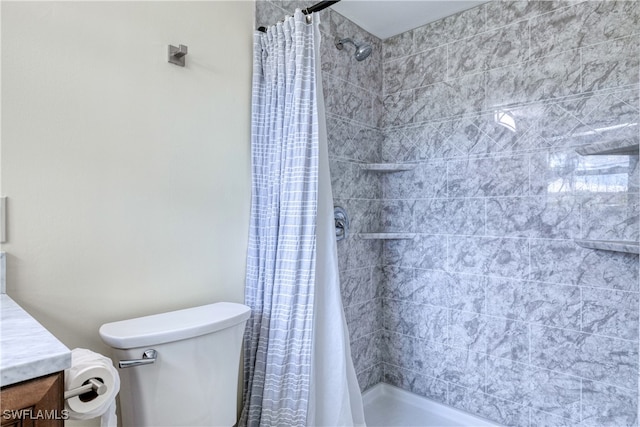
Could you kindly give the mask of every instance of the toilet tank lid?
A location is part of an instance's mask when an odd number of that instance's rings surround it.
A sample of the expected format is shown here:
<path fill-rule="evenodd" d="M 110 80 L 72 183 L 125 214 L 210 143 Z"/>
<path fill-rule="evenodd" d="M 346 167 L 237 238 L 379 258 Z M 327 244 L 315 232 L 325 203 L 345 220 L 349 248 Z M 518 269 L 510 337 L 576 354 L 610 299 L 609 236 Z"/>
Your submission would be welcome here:
<path fill-rule="evenodd" d="M 152 315 L 104 324 L 99 328 L 99 333 L 103 341 L 109 346 L 119 349 L 130 349 L 186 339 L 215 332 L 238 324 L 248 320 L 250 313 L 250 308 L 242 304 L 226 302 L 220 302 L 207 305 Z"/>

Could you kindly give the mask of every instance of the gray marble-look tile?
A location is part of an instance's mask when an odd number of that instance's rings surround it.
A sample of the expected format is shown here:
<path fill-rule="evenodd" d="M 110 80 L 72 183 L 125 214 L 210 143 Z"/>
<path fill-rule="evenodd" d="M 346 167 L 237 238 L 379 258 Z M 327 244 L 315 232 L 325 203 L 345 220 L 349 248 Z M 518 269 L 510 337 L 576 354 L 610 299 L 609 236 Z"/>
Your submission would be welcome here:
<path fill-rule="evenodd" d="M 384 363 L 393 365 L 402 368 L 415 370 L 416 364 L 414 358 L 414 354 L 418 351 L 418 347 L 415 343 L 415 338 L 390 330 L 386 329 L 382 336 L 382 349 L 381 356 Z"/>
<path fill-rule="evenodd" d="M 592 46 L 582 49 L 582 60 L 583 66 L 582 77 L 583 90 L 588 91 L 637 84 L 640 79 L 639 75 L 640 53 L 640 35 L 624 38 L 605 43 Z"/>
<path fill-rule="evenodd" d="M 448 338 L 448 309 L 429 305 L 414 304 L 409 306 L 406 315 L 415 322 L 415 337 L 431 343 L 446 343 Z"/>
<path fill-rule="evenodd" d="M 580 138 L 576 138 L 574 134 L 575 129 L 579 128 L 583 123 L 567 110 L 564 105 L 560 102 L 549 101 L 542 104 L 535 121 L 536 130 L 535 135 L 539 137 L 546 146 L 553 147 L 567 147 L 579 145 L 583 142 Z"/>
<path fill-rule="evenodd" d="M 582 238 L 596 240 L 611 240 L 636 241 L 640 240 L 640 203 L 638 194 L 630 193 L 616 193 L 612 194 L 597 194 L 585 196 L 582 200 Z"/>
<path fill-rule="evenodd" d="M 412 30 L 413 36 L 413 51 L 416 53 L 440 46 L 456 40 L 472 36 L 480 33 L 485 30 L 485 4 L 480 6 L 465 10 L 419 27 Z"/>
<path fill-rule="evenodd" d="M 414 268 L 406 268 L 389 265 L 382 267 L 382 278 L 383 282 L 382 287 L 382 294 L 383 298 L 388 298 L 398 300 L 412 300 L 412 296 L 414 292 Z"/>
<path fill-rule="evenodd" d="M 581 381 L 578 377 L 563 374 L 543 369 L 531 369 L 528 380 L 530 392 L 530 403 L 533 408 L 544 411 L 576 422 L 580 420 L 581 388 Z"/>
<path fill-rule="evenodd" d="M 415 117 L 416 106 L 414 102 L 414 91 L 410 90 L 391 94 L 384 95 L 382 99 L 383 109 L 382 120 L 382 125 L 386 127 L 391 126 L 396 126 L 409 124 L 414 122 Z"/>
<path fill-rule="evenodd" d="M 536 106 L 531 106 L 513 107 L 505 108 L 485 114 L 479 115 L 473 119 L 474 125 L 484 134 L 488 136 L 485 144 L 479 145 L 475 148 L 472 154 L 490 154 L 499 153 L 511 150 L 526 149 L 537 147 L 527 143 L 529 137 L 533 132 L 536 114 L 534 110 Z"/>
<path fill-rule="evenodd" d="M 410 232 L 414 231 L 414 216 L 413 214 L 416 201 L 412 200 L 383 200 L 381 210 L 381 226 L 380 230 L 386 232 Z"/>
<path fill-rule="evenodd" d="M 383 317 L 382 321 L 384 329 L 390 332 L 400 334 L 406 336 L 415 337 L 417 333 L 417 327 L 413 310 L 415 305 L 409 301 L 384 298 L 382 307 L 383 309 Z"/>
<path fill-rule="evenodd" d="M 482 276 L 453 273 L 433 270 L 419 270 L 415 270 L 413 300 L 418 303 L 427 304 L 459 310 L 477 313 L 483 313 L 485 304 L 485 290 L 486 278 Z"/>
<path fill-rule="evenodd" d="M 486 317 L 484 333 L 486 334 L 487 348 L 486 353 L 491 356 L 505 358 L 517 361 L 527 361 L 529 354 L 529 332 L 526 323 L 511 320 Z"/>
<path fill-rule="evenodd" d="M 635 1 L 584 1 L 566 8 L 562 8 L 535 18 L 531 19 L 531 42 L 532 56 L 540 57 L 564 50 L 572 49 L 622 37 L 638 32 L 638 24 L 640 17 L 640 8 Z"/>
<path fill-rule="evenodd" d="M 435 376 L 452 384 L 466 387 L 473 390 L 484 391 L 485 370 L 487 357 L 485 355 L 471 351 L 458 348 L 446 347 L 444 350 L 444 360 L 441 367 L 434 372 Z"/>
<path fill-rule="evenodd" d="M 380 154 L 383 137 L 382 132 L 377 129 L 362 125 L 352 121 L 336 118 L 332 115 L 327 121 L 327 137 L 329 152 L 330 156 L 342 159 L 366 162 L 375 162 L 380 161 Z"/>
<path fill-rule="evenodd" d="M 442 403 L 446 403 L 447 391 L 447 383 L 438 379 L 421 375 L 415 372 L 388 364 L 384 364 L 384 382 L 399 388 L 409 391 L 413 393 Z"/>
<path fill-rule="evenodd" d="M 380 177 L 373 173 L 363 170 L 359 163 L 330 158 L 330 171 L 333 193 L 337 199 L 349 199 L 353 198 L 364 199 L 377 199 L 381 194 L 381 186 Z"/>
<path fill-rule="evenodd" d="M 484 353 L 491 356 L 509 359 L 517 361 L 526 361 L 529 356 L 529 335 L 526 323 L 504 319 L 500 319 L 469 313 L 452 310 L 449 325 L 449 339 L 450 345 L 464 348 L 476 352 Z"/>
<path fill-rule="evenodd" d="M 460 151 L 454 146 L 455 142 L 442 133 L 447 127 L 447 122 L 415 126 L 404 129 L 404 133 L 408 139 L 414 143 L 414 151 L 413 155 L 416 160 L 431 160 L 439 158 L 453 157 L 459 155 Z"/>
<path fill-rule="evenodd" d="M 498 358 L 489 357 L 487 361 L 486 380 L 486 393 L 496 397 L 505 399 L 528 406 L 530 405 L 532 394 L 530 378 L 534 368 L 524 364 Z"/>
<path fill-rule="evenodd" d="M 638 325 L 639 317 L 639 298 L 638 293 L 632 292 L 628 292 L 605 289 L 583 288 L 582 291 L 583 307 L 582 322 L 582 330 L 586 332 L 637 341 L 639 337 Z"/>
<path fill-rule="evenodd" d="M 482 276 L 456 273 L 445 273 L 449 290 L 448 296 L 449 298 L 448 303 L 450 309 L 460 310 L 477 313 L 485 313 L 485 298 L 487 278 Z M 416 289 L 418 286 L 418 280 L 416 280 Z M 419 273 L 417 273 L 417 278 L 419 277 Z"/>
<path fill-rule="evenodd" d="M 451 157 L 456 156 L 465 156 L 471 154 L 480 154 L 488 152 L 490 147 L 496 144 L 493 140 L 476 126 L 474 117 L 448 121 L 448 128 L 445 132 L 447 145 L 452 148 L 453 152 L 449 153 Z M 439 130 L 444 131 L 444 126 L 441 125 Z"/>
<path fill-rule="evenodd" d="M 367 390 L 379 383 L 383 381 L 383 365 L 384 364 L 380 363 L 356 374 L 360 388 L 360 391 L 363 393 Z"/>
<path fill-rule="evenodd" d="M 528 169 L 529 157 L 525 154 L 516 156 L 494 157 L 460 160 L 451 160 L 447 162 L 447 189 L 449 197 L 472 197 L 495 196 L 518 196 L 527 195 L 529 182 Z"/>
<path fill-rule="evenodd" d="M 573 178 L 575 191 L 585 194 L 603 193 L 620 193 L 632 191 L 635 185 L 635 171 L 637 163 L 637 156 L 604 155 L 602 156 L 582 156 L 578 159 Z"/>
<path fill-rule="evenodd" d="M 638 395 L 636 390 L 630 390 L 618 388 L 591 381 L 583 381 L 582 392 L 582 425 L 591 427 L 610 426 L 638 426 Z"/>
<path fill-rule="evenodd" d="M 372 270 L 376 267 L 366 267 L 361 269 L 349 270 L 340 272 L 341 295 L 342 295 L 343 306 L 347 307 L 364 303 L 378 297 L 377 292 L 376 285 L 373 281 L 372 276 Z"/>
<path fill-rule="evenodd" d="M 381 152 L 382 161 L 392 163 L 409 162 L 417 161 L 417 152 L 416 142 L 410 137 L 412 136 L 405 133 L 405 129 L 397 128 L 398 129 L 384 130 L 384 137 Z"/>
<path fill-rule="evenodd" d="M 413 31 L 411 30 L 388 38 L 382 41 L 383 60 L 386 61 L 391 60 L 410 55 L 413 53 Z"/>
<path fill-rule="evenodd" d="M 576 330 L 580 330 L 581 308 L 581 299 L 580 288 L 575 286 L 562 286 L 508 279 L 487 278 L 487 313 L 493 316 L 533 323 L 541 324 Z"/>
<path fill-rule="evenodd" d="M 523 62 L 528 59 L 529 49 L 528 22 L 522 21 L 494 30 L 484 32 L 472 37 L 457 41 L 448 46 L 448 68 L 447 77 L 452 78 L 464 75 Z"/>
<path fill-rule="evenodd" d="M 384 94 L 388 94 L 425 86 L 441 81 L 445 80 L 446 76 L 447 52 L 446 46 L 442 46 L 424 52 L 394 60 L 388 61 L 383 64 L 383 90 Z"/>
<path fill-rule="evenodd" d="M 486 4 L 480 5 L 446 17 L 441 20 L 442 24 L 442 29 L 447 41 L 452 41 L 468 37 L 479 34 L 485 30 L 486 14 L 485 12 Z M 420 39 L 416 37 L 413 41 L 419 43 Z M 419 45 L 416 43 L 416 47 Z"/>
<path fill-rule="evenodd" d="M 503 26 L 515 22 L 531 18 L 548 12 L 560 6 L 566 5 L 565 2 L 550 1 L 522 0 L 509 1 L 503 0 L 498 1 L 493 1 L 486 4 L 487 17 L 486 28 L 490 29 Z"/>
<path fill-rule="evenodd" d="M 412 120 L 404 123 L 418 123 L 481 112 L 485 104 L 485 75 L 481 73 L 465 76 L 444 82 L 440 82 L 415 90 L 413 111 L 411 111 Z"/>
<path fill-rule="evenodd" d="M 382 340 L 381 336 L 382 330 L 379 330 L 351 341 L 351 352 L 353 359 L 354 367 L 357 372 L 362 372 L 380 363 L 381 363 L 381 354 Z"/>
<path fill-rule="evenodd" d="M 449 341 L 450 345 L 454 346 L 475 352 L 486 354 L 487 348 L 486 321 L 486 317 L 480 314 L 463 312 L 454 310 L 451 310 L 449 324 Z"/>
<path fill-rule="evenodd" d="M 450 35 L 446 34 L 443 20 L 438 20 L 416 28 L 407 33 L 412 34 L 412 44 L 410 43 L 414 52 L 419 52 L 440 46 L 446 43 Z"/>
<path fill-rule="evenodd" d="M 438 197 L 446 196 L 447 187 L 446 183 L 447 175 L 446 177 L 447 164 L 444 162 L 434 162 L 430 163 L 418 163 L 414 169 L 400 173 L 384 174 L 381 180 L 382 182 L 383 195 L 385 199 L 408 199 Z"/>
<path fill-rule="evenodd" d="M 638 292 L 639 288 L 638 279 L 638 255 L 601 251 L 579 247 L 572 241 L 533 239 L 530 245 L 530 276 L 532 280 L 564 284 L 625 290 Z"/>
<path fill-rule="evenodd" d="M 339 271 L 353 270 L 368 267 L 374 267 L 380 265 L 382 253 L 382 243 L 378 240 L 361 239 L 358 234 L 350 235 L 345 239 L 337 243 Z"/>
<path fill-rule="evenodd" d="M 350 339 L 352 343 L 359 338 L 372 334 L 382 328 L 383 324 L 381 313 L 382 309 L 382 301 L 380 298 L 361 304 L 353 305 L 349 307 L 345 308 L 345 314 L 346 320 L 350 334 Z"/>
<path fill-rule="evenodd" d="M 572 193 L 576 191 L 575 171 L 579 168 L 580 159 L 576 152 L 572 150 L 563 150 L 561 151 L 556 151 L 532 153 L 530 156 L 529 175 L 529 190 L 531 195 L 560 194 Z"/>
<path fill-rule="evenodd" d="M 328 75 L 323 75 L 323 85 L 325 106 L 327 114 L 331 114 L 356 121 L 374 127 L 377 123 L 373 115 L 373 100 L 375 96 L 372 92 L 363 91 L 360 87 Z"/>
<path fill-rule="evenodd" d="M 446 308 L 415 304 L 408 301 L 403 301 L 391 299 L 384 299 L 383 307 L 384 313 L 384 317 L 383 322 L 385 329 L 405 335 L 435 343 L 444 343 L 447 339 L 447 310 Z"/>
<path fill-rule="evenodd" d="M 559 238 L 576 238 L 580 236 L 580 205 L 574 196 L 536 196 L 534 197 L 525 197 L 491 198 L 487 200 L 487 214 L 486 235 L 520 237 Z"/>
<path fill-rule="evenodd" d="M 528 425 L 531 427 L 578 427 L 581 425 L 580 420 L 572 420 L 532 409 L 531 412 L 530 424 Z"/>
<path fill-rule="evenodd" d="M 521 404 L 498 398 L 484 393 L 473 391 L 464 387 L 456 386 L 449 383 L 448 396 L 448 404 L 458 409 L 476 414 L 494 421 L 501 424 L 516 427 L 524 427 L 529 425 L 529 409 Z"/>
<path fill-rule="evenodd" d="M 413 230 L 420 233 L 437 233 L 466 235 L 485 234 L 484 224 L 485 214 L 485 204 L 483 199 L 469 198 L 458 198 L 454 199 L 436 198 L 417 200 L 413 203 L 412 210 L 415 223 Z M 448 219 L 443 222 L 443 218 Z"/>
<path fill-rule="evenodd" d="M 560 107 L 579 120 L 578 125 L 572 131 L 571 138 L 575 145 L 591 144 L 637 137 L 637 124 L 639 120 L 639 114 L 637 102 L 633 97 L 637 90 L 621 90 L 617 92 L 601 94 L 587 94 L 576 99 L 567 100 L 559 103 Z"/>
<path fill-rule="evenodd" d="M 564 52 L 543 58 L 505 67 L 493 69 L 486 72 L 486 86 L 487 96 L 484 104 L 487 109 L 498 108 L 531 101 L 537 101 L 575 94 L 581 92 L 581 71 L 580 54 L 578 50 Z"/>
<path fill-rule="evenodd" d="M 638 346 L 636 342 L 604 337 L 579 332 L 531 325 L 531 363 L 535 366 L 592 380 L 602 381 L 608 384 L 628 388 L 637 388 L 638 382 Z"/>
<path fill-rule="evenodd" d="M 447 244 L 445 236 L 431 235 L 421 235 L 411 240 L 392 240 L 385 243 L 383 251 L 383 261 L 385 265 L 395 264 L 399 266 L 420 268 L 422 269 L 445 270 L 446 264 L 446 258 Z"/>
<path fill-rule="evenodd" d="M 443 271 L 431 270 L 423 270 L 419 269 L 414 271 L 413 280 L 413 293 L 411 297 L 412 301 L 419 304 L 428 304 L 441 307 L 449 307 L 449 302 L 451 289 L 450 284 L 451 279 L 450 274 Z"/>
<path fill-rule="evenodd" d="M 447 271 L 515 278 L 525 278 L 528 271 L 528 243 L 526 239 L 506 238 L 468 237 L 464 236 L 448 236 L 448 248 Z"/>

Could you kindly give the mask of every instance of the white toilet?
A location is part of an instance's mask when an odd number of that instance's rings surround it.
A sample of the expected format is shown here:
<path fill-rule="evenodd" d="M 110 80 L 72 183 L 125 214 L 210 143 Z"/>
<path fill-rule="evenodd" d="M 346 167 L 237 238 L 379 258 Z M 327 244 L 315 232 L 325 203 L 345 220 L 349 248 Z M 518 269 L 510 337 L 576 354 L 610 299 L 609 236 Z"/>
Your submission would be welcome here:
<path fill-rule="evenodd" d="M 122 423 L 124 427 L 189 426 L 231 426 L 236 423 L 237 413 L 238 384 L 243 334 L 246 321 L 251 313 L 249 307 L 235 303 L 222 302 L 208 305 L 116 322 L 103 325 L 99 331 L 102 340 L 114 349 L 115 359 L 121 379 L 120 403 L 122 412 Z"/>

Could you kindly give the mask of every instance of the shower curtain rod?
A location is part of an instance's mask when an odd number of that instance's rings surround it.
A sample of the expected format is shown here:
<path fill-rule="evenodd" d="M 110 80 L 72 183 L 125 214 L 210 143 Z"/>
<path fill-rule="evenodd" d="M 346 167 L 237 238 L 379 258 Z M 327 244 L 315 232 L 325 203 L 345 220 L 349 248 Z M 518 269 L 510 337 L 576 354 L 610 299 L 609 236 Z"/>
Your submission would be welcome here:
<path fill-rule="evenodd" d="M 303 14 L 308 15 L 315 12 L 318 12 L 342 0 L 323 0 L 301 11 Z M 257 31 L 265 32 L 267 31 L 266 27 L 260 26 Z"/>

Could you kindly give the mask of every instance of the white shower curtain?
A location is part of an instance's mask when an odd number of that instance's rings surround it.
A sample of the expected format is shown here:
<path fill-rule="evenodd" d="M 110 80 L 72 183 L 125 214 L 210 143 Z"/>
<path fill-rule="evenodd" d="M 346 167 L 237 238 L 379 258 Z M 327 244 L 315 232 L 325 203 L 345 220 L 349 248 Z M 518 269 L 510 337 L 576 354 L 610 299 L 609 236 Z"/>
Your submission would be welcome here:
<path fill-rule="evenodd" d="M 333 199 L 330 175 L 324 100 L 321 73 L 319 18 L 314 14 L 314 24 L 316 35 L 316 76 L 319 148 L 318 181 L 318 201 L 316 273 L 312 378 L 312 386 L 309 413 L 310 426 L 364 426 L 365 422 L 361 395 L 351 355 L 349 336 L 345 319 L 340 287 L 333 208 Z"/>
<path fill-rule="evenodd" d="M 255 36 L 252 114 L 252 204 L 245 300 L 252 310 L 245 336 L 245 384 L 243 398 L 244 405 L 239 425 L 262 426 L 343 426 L 364 424 L 361 398 L 350 355 L 349 341 L 340 297 L 324 113 L 319 66 L 319 50 L 320 36 L 317 15 L 313 25 L 308 25 L 304 16 L 298 9 L 293 17 Z"/>

